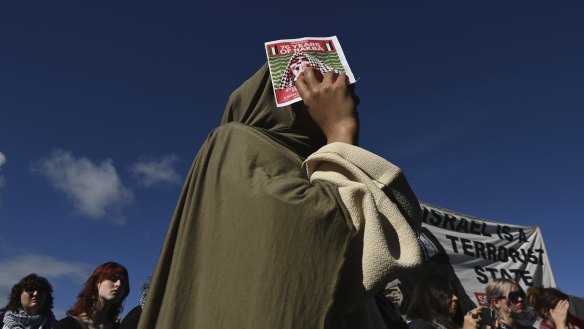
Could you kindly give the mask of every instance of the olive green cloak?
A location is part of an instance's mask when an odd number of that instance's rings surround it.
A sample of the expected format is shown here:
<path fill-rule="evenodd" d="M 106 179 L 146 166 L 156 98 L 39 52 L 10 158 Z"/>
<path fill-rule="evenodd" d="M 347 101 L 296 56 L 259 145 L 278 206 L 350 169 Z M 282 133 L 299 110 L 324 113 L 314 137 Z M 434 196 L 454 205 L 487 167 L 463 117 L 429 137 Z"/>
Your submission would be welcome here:
<path fill-rule="evenodd" d="M 336 186 L 324 181 L 310 181 L 302 167 L 304 159 L 325 144 L 323 139 L 311 136 L 293 125 L 295 117 L 291 107 L 276 108 L 268 69 L 265 65 L 231 95 L 220 126 L 209 135 L 197 155 L 186 180 L 164 243 L 139 325 L 140 329 L 177 329 L 266 328 L 293 329 L 324 328 L 331 310 L 341 297 L 336 296 L 350 240 L 358 234 Z"/>

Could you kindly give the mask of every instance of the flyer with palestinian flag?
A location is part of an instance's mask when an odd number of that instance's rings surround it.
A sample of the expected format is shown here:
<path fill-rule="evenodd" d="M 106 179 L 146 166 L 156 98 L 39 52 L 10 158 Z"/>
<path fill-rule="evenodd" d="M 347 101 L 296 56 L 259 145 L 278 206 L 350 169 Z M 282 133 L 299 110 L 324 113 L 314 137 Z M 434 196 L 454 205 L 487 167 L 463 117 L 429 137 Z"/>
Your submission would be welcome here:
<path fill-rule="evenodd" d="M 295 86 L 295 81 L 301 76 L 306 67 L 311 67 L 323 73 L 331 71 L 338 73 L 345 73 L 350 83 L 354 83 L 355 79 L 352 73 L 336 35 L 330 37 L 310 37 L 295 39 L 286 39 L 268 42 L 265 43 L 265 47 L 276 101 L 278 107 L 282 107 L 296 102 L 301 100 Z"/>

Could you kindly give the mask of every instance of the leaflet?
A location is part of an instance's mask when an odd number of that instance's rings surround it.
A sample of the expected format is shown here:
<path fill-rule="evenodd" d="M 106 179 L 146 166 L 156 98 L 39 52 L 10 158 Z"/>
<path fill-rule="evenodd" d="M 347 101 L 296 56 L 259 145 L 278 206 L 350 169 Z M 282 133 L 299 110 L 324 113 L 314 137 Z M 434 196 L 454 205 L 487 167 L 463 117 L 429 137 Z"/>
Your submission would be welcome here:
<path fill-rule="evenodd" d="M 355 79 L 349 66 L 339 42 L 336 36 L 330 37 L 310 37 L 295 39 L 286 39 L 273 41 L 265 43 L 265 47 L 276 101 L 278 107 L 282 107 L 296 102 L 301 100 L 295 85 L 296 80 L 301 77 L 306 67 L 311 67 L 318 70 L 323 73 L 331 71 L 338 73 L 345 73 L 350 83 L 354 83 Z"/>

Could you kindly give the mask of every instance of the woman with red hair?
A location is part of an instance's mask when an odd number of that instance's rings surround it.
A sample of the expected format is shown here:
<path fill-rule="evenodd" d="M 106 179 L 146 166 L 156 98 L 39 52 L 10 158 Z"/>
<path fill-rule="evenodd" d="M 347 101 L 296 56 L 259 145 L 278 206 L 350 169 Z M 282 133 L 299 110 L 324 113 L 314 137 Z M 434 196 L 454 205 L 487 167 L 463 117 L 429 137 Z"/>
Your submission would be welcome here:
<path fill-rule="evenodd" d="M 119 326 L 120 314 L 123 308 L 122 306 L 123 302 L 130 292 L 128 273 L 125 267 L 115 262 L 107 262 L 97 267 L 84 285 L 74 305 L 67 313 L 68 316 L 62 319 L 55 325 L 55 329 L 117 329 Z"/>

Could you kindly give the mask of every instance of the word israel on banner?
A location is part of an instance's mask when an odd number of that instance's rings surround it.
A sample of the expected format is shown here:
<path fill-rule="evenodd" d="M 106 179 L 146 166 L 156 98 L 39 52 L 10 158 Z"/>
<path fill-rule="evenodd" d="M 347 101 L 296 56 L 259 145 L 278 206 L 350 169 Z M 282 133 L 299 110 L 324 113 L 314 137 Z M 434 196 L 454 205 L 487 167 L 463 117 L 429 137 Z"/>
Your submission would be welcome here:
<path fill-rule="evenodd" d="M 499 223 L 458 213 L 453 211 L 422 203 L 422 225 L 435 239 L 428 239 L 423 234 L 421 238 L 430 257 L 435 247 L 441 247 L 447 254 L 454 272 L 470 298 L 478 305 L 485 306 L 485 287 L 488 282 L 497 278 L 505 278 L 514 280 L 525 289 L 530 286 L 538 286 L 555 287 L 555 282 L 542 235 L 538 226 L 522 226 Z M 431 240 L 438 241 L 441 246 L 431 246 Z"/>

